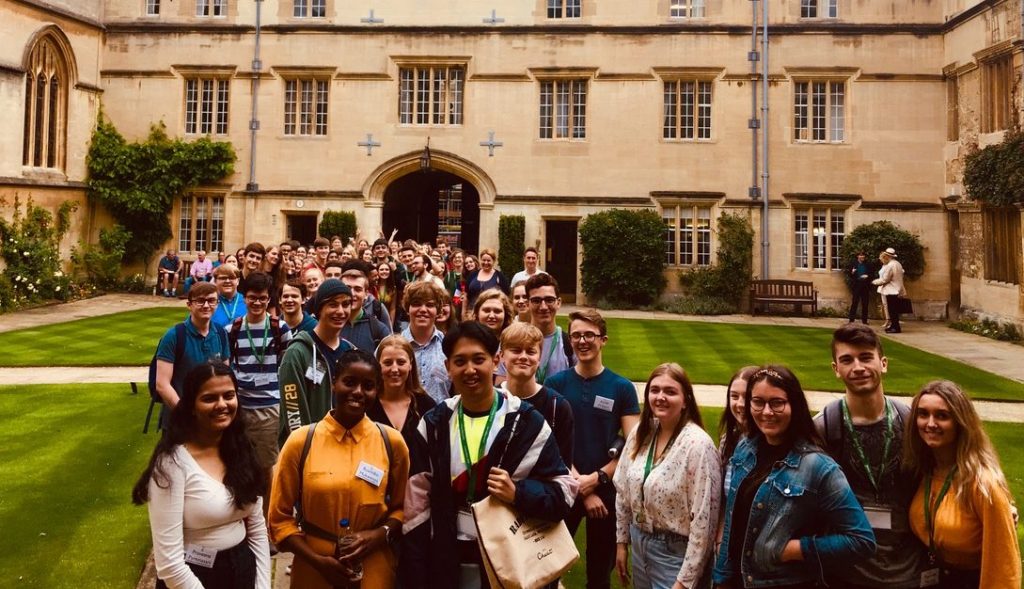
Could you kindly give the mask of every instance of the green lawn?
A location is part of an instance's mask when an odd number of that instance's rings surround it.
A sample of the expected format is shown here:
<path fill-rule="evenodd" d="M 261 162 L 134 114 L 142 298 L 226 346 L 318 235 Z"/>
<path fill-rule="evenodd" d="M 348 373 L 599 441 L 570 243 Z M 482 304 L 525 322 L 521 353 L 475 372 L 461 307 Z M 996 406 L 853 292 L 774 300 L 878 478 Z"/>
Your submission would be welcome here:
<path fill-rule="evenodd" d="M 126 385 L 17 386 L 0 387 L 0 421 L 4 428 L 4 443 L 0 445 L 0 531 L 0 587 L 78 588 L 134 588 L 151 545 L 146 509 L 130 504 L 130 489 L 147 462 L 156 437 L 141 435 L 141 426 L 149 400 L 147 395 L 131 395 Z"/>
<path fill-rule="evenodd" d="M 134 588 L 150 546 L 146 508 L 130 505 L 130 489 L 146 462 L 156 438 L 139 433 L 149 399 L 144 395 L 132 396 L 125 385 L 0 386 L 0 422 L 5 424 L 5 442 L 0 448 L 0 463 L 4 466 L 0 486 L 0 586 L 83 589 Z M 985 425 L 998 449 L 1015 498 L 1024 498 L 1024 437 L 1018 424 L 990 423 Z M 565 578 L 566 588 L 581 589 L 585 586 L 585 562 L 581 560 Z M 708 407 L 701 410 L 707 428 L 713 431 L 722 410 Z M 580 541 L 585 537 L 582 527 L 577 536 Z"/>
<path fill-rule="evenodd" d="M 816 328 L 672 321 L 608 319 L 610 339 L 605 351 L 605 361 L 608 366 L 632 380 L 645 381 L 653 367 L 664 361 L 676 361 L 686 368 L 695 383 L 725 385 L 733 371 L 743 365 L 776 362 L 792 367 L 807 390 L 840 390 L 839 382 L 830 369 L 830 329 Z M 0 348 L 6 351 L 0 359 L 0 366 L 82 366 L 147 365 L 158 340 L 173 323 L 183 318 L 186 311 L 183 307 L 146 309 L 72 321 L 64 324 L 0 333 Z M 927 381 L 941 376 L 957 382 L 978 399 L 1005 400 L 1024 400 L 1024 385 L 981 370 L 891 341 L 886 339 L 885 350 L 890 360 L 890 370 L 885 380 L 887 392 L 898 394 L 913 394 Z"/>

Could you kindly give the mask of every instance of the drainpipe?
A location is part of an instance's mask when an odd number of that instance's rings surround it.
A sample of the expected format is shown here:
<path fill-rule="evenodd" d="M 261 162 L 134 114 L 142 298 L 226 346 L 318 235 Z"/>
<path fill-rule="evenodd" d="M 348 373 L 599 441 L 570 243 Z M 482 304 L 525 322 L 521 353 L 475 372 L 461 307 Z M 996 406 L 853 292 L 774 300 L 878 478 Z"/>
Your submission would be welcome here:
<path fill-rule="evenodd" d="M 748 191 L 748 197 L 756 201 L 760 196 L 758 169 L 758 131 L 760 124 L 758 117 L 758 86 L 756 82 L 757 77 L 759 57 L 757 36 L 758 28 L 758 0 L 751 0 L 752 12 L 751 47 L 747 57 L 751 65 L 750 85 L 751 89 L 751 112 L 748 127 L 752 130 L 751 145 L 751 182 Z"/>
<path fill-rule="evenodd" d="M 253 77 L 251 86 L 252 102 L 251 120 L 249 124 L 250 134 L 250 153 L 249 180 L 246 186 L 246 191 L 252 193 L 256 192 L 260 189 L 256 179 L 256 165 L 257 133 L 259 129 L 258 108 L 258 95 L 262 64 L 260 57 L 261 25 L 261 9 L 263 0 L 255 0 L 256 11 L 254 56 L 252 62 Z"/>
<path fill-rule="evenodd" d="M 768 171 L 769 157 L 769 127 L 768 123 L 769 107 L 769 83 L 768 79 L 769 71 L 769 26 L 768 21 L 769 13 L 768 0 L 762 0 L 762 73 L 761 77 L 762 91 L 761 119 L 764 123 L 764 129 L 762 135 L 761 195 L 762 203 L 762 274 L 761 279 L 765 280 L 769 279 L 769 175 Z"/>

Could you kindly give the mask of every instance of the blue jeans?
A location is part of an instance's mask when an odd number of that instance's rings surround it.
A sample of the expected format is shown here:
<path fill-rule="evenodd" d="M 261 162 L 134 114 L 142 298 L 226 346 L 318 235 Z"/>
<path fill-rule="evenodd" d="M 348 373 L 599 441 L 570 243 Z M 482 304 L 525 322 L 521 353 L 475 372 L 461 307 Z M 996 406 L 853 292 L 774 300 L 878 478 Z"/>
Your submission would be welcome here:
<path fill-rule="evenodd" d="M 671 532 L 661 531 L 645 532 L 635 525 L 630 525 L 631 549 L 631 564 L 632 584 L 634 589 L 671 589 L 675 583 L 685 557 L 688 541 L 686 537 Z M 710 586 L 710 557 L 709 562 L 694 589 L 704 589 Z"/>

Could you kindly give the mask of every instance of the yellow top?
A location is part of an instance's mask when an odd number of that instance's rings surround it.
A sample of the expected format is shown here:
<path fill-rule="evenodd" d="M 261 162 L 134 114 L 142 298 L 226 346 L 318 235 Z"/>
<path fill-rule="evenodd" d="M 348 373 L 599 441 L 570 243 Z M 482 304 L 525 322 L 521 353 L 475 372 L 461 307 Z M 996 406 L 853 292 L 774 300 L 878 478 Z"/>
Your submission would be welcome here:
<path fill-rule="evenodd" d="M 969 500 L 970 508 L 965 510 L 955 496 L 955 492 L 952 488 L 943 499 L 935 516 L 935 540 L 937 553 L 944 564 L 957 569 L 981 570 L 980 587 L 987 589 L 1019 589 L 1021 585 L 1021 559 L 1009 497 L 1000 487 L 993 487 L 991 499 L 986 499 L 975 486 Z M 927 547 L 930 541 L 924 514 L 924 481 L 921 482 L 910 506 L 909 521 L 912 531 Z M 941 489 L 949 470 L 941 468 L 932 474 L 931 489 L 933 502 Z"/>
<path fill-rule="evenodd" d="M 387 454 L 377 426 L 365 416 L 352 430 L 347 430 L 328 414 L 316 428 L 304 469 L 303 508 L 307 521 L 332 533 L 340 533 L 339 520 L 348 519 L 354 532 L 381 526 L 388 517 L 403 521 L 403 505 L 409 470 L 409 455 L 407 446 L 398 430 L 386 427 L 393 448 L 394 464 L 388 465 Z M 298 464 L 309 426 L 305 426 L 291 433 L 282 450 L 275 468 L 270 500 L 268 519 L 272 540 L 278 544 L 292 535 L 302 533 L 292 512 L 298 487 Z M 364 571 L 363 587 L 388 588 L 394 585 L 396 560 L 391 550 L 387 548 L 373 553 L 363 561 Z M 292 572 L 292 586 L 307 589 L 330 589 L 330 585 L 307 563 L 296 557 Z M 307 534 L 305 540 L 315 552 L 324 555 L 334 555 L 335 543 Z M 362 462 L 385 473 L 378 486 L 355 475 Z M 389 475 L 394 477 L 390 504 L 384 503 Z"/>

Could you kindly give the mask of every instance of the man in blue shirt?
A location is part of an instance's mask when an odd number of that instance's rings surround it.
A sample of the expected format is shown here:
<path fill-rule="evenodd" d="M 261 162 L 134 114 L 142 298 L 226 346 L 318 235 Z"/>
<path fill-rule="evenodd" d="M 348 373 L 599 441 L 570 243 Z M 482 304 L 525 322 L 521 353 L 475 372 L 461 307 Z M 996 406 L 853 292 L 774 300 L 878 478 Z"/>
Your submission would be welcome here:
<path fill-rule="evenodd" d="M 854 322 L 858 303 L 861 307 L 861 320 L 863 324 L 868 325 L 868 308 L 872 286 L 871 269 L 866 260 L 866 253 L 861 251 L 856 254 L 856 259 L 847 269 L 851 282 L 852 300 L 849 312 L 849 322 Z"/>
<path fill-rule="evenodd" d="M 172 326 L 161 339 L 156 352 L 156 389 L 166 409 L 173 409 L 178 403 L 183 386 L 185 377 L 191 369 L 210 360 L 229 361 L 229 347 L 225 331 L 211 322 L 211 317 L 218 300 L 216 289 L 211 283 L 202 282 L 193 287 L 188 294 L 189 317 L 185 320 L 183 356 L 177 357 L 176 352 L 177 326 Z M 164 414 L 165 410 L 161 414 L 161 423 Z"/>
<path fill-rule="evenodd" d="M 238 293 L 239 275 L 238 269 L 230 264 L 224 264 L 215 269 L 213 273 L 218 299 L 212 318 L 213 323 L 223 328 L 238 318 L 246 315 L 247 309 L 242 296 Z"/>
<path fill-rule="evenodd" d="M 161 258 L 158 264 L 159 280 L 159 285 L 164 297 L 177 296 L 176 289 L 180 277 L 183 264 L 180 258 L 177 257 L 175 249 L 169 249 L 164 257 Z"/>
<path fill-rule="evenodd" d="M 593 309 L 582 309 L 569 314 L 569 336 L 577 361 L 575 366 L 547 378 L 543 385 L 560 393 L 571 404 L 574 420 L 573 473 L 580 485 L 579 493 L 566 523 L 571 533 L 575 534 L 583 518 L 587 518 L 586 535 L 587 589 L 610 588 L 610 574 L 614 565 L 616 548 L 615 527 L 615 489 L 611 481 L 619 459 L 609 459 L 608 452 L 620 434 L 626 436 L 638 423 L 640 410 L 634 384 L 603 366 L 602 349 L 608 340 L 606 324 L 600 313 Z"/>

